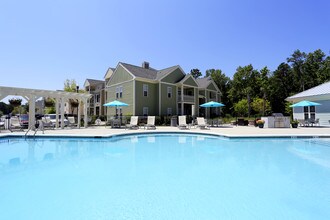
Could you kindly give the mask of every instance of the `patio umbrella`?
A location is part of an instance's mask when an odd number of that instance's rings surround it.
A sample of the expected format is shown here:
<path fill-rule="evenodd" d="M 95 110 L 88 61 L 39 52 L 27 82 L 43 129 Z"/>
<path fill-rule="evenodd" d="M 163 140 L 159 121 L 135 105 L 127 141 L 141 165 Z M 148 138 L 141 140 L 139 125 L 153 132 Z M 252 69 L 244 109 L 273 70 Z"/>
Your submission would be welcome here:
<path fill-rule="evenodd" d="M 117 100 L 110 102 L 103 105 L 103 106 L 112 107 L 120 107 L 127 106 L 129 105 L 123 102 L 121 102 Z"/>
<path fill-rule="evenodd" d="M 314 102 L 313 102 L 305 100 L 301 101 L 292 105 L 289 106 L 292 107 L 301 107 L 314 106 L 318 106 L 322 104 Z"/>
<path fill-rule="evenodd" d="M 217 102 L 212 101 L 205 103 L 199 106 L 202 107 L 208 108 L 211 107 L 221 107 L 226 106 L 224 104 Z"/>

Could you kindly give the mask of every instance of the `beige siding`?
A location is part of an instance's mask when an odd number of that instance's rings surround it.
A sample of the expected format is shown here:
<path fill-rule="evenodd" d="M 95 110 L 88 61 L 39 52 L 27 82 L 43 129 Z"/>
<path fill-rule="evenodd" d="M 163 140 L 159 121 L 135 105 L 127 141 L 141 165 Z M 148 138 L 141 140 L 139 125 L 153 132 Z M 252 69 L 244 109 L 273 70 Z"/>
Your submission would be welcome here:
<path fill-rule="evenodd" d="M 161 115 L 167 115 L 167 108 L 172 108 L 172 115 L 176 115 L 177 113 L 177 108 L 176 104 L 177 96 L 177 87 L 175 86 L 168 85 L 164 84 L 161 84 Z M 168 99 L 167 88 L 170 87 L 172 88 L 172 97 Z"/>
<path fill-rule="evenodd" d="M 176 69 L 171 73 L 163 79 L 162 78 L 162 82 L 172 83 L 176 83 L 182 79 L 185 75 L 178 67 L 177 69 Z"/>
<path fill-rule="evenodd" d="M 116 88 L 120 86 L 124 87 L 123 88 L 123 93 L 122 98 L 118 98 L 119 101 L 129 104 L 130 105 L 126 107 L 122 107 L 122 114 L 125 115 L 131 115 L 135 114 L 133 112 L 133 81 L 129 81 L 131 82 L 122 83 L 118 85 L 108 87 L 106 89 L 108 93 L 107 101 L 105 102 L 110 102 L 116 100 Z M 107 107 L 108 109 L 107 113 L 108 117 L 111 116 L 115 115 L 115 107 Z"/>
<path fill-rule="evenodd" d="M 211 83 L 210 84 L 207 88 L 208 90 L 217 91 L 216 87 Z"/>
<path fill-rule="evenodd" d="M 159 114 L 158 110 L 158 106 L 159 94 L 158 84 L 153 83 L 149 83 L 140 81 L 136 81 L 135 88 L 136 105 L 135 112 L 136 115 L 143 115 L 143 107 L 148 107 L 148 115 L 157 115 Z M 148 85 L 148 96 L 144 96 L 143 93 L 143 86 L 144 84 Z"/>
<path fill-rule="evenodd" d="M 188 85 L 196 87 L 198 87 L 198 86 L 195 81 L 194 81 L 192 77 L 189 78 L 183 82 L 184 85 Z"/>
<path fill-rule="evenodd" d="M 108 86 L 116 85 L 116 84 L 131 80 L 133 79 L 132 75 L 125 70 L 121 65 L 119 65 L 113 74 L 112 78 L 111 79 L 108 84 Z"/>

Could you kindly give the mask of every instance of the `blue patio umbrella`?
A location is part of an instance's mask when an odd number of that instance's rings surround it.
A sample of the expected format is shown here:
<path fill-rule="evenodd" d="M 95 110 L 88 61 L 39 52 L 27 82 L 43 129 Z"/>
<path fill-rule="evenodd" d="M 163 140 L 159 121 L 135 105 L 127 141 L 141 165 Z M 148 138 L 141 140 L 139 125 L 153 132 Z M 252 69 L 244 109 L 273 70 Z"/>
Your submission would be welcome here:
<path fill-rule="evenodd" d="M 217 102 L 212 101 L 205 103 L 199 106 L 202 107 L 208 108 L 211 107 L 221 107 L 226 106 L 224 104 Z"/>
<path fill-rule="evenodd" d="M 313 102 L 305 100 L 301 101 L 292 105 L 289 106 L 292 107 L 301 107 L 314 106 L 318 106 L 322 104 L 314 102 Z"/>
<path fill-rule="evenodd" d="M 112 107 L 122 107 L 127 106 L 129 105 L 123 102 L 121 102 L 117 100 L 110 102 L 103 105 L 103 106 Z"/>

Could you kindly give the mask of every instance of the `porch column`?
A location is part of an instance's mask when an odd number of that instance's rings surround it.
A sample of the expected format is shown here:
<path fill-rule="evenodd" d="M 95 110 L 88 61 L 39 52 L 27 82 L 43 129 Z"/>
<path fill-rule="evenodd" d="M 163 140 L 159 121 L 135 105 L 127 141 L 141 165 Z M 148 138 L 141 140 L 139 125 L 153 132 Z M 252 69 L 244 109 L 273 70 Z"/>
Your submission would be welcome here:
<path fill-rule="evenodd" d="M 84 99 L 84 127 L 87 128 L 88 126 L 88 122 L 87 107 L 87 99 Z"/>
<path fill-rule="evenodd" d="M 205 99 L 205 103 L 208 102 L 207 93 L 206 89 L 204 92 Z M 205 110 L 205 118 L 208 118 L 208 108 L 205 108 L 204 112 Z"/>
<path fill-rule="evenodd" d="M 60 98 L 57 97 L 55 102 L 56 116 L 56 122 L 55 126 L 58 130 L 59 126 L 59 112 L 60 114 L 59 110 Z"/>
<path fill-rule="evenodd" d="M 216 114 L 219 115 L 221 113 L 219 111 L 220 107 L 218 108 L 216 108 Z M 216 102 L 219 102 L 218 97 L 218 93 L 216 93 Z"/>
<path fill-rule="evenodd" d="M 194 88 L 194 96 L 195 110 L 195 116 L 198 116 L 199 114 L 199 99 L 197 93 L 198 95 L 198 89 L 196 88 Z M 197 96 L 197 101 L 196 98 L 196 94 Z"/>
<path fill-rule="evenodd" d="M 183 89 L 183 85 L 182 83 L 181 90 L 181 115 L 184 115 L 184 94 Z"/>
<path fill-rule="evenodd" d="M 64 107 L 66 99 L 63 97 L 61 99 L 61 111 L 60 109 L 61 117 L 61 129 L 64 129 Z"/>
<path fill-rule="evenodd" d="M 79 100 L 78 103 L 78 113 L 77 111 L 78 116 L 77 123 L 77 127 L 80 128 L 81 114 L 81 100 Z"/>

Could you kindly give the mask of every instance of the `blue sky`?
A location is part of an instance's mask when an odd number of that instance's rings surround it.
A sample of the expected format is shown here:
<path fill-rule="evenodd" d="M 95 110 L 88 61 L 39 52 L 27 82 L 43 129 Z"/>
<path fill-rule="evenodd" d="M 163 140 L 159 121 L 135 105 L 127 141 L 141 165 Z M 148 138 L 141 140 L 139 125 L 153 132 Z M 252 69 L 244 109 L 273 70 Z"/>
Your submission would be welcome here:
<path fill-rule="evenodd" d="M 115 67 L 119 61 L 139 65 L 144 61 L 149 61 L 152 67 L 160 69 L 179 64 L 186 72 L 198 67 L 204 75 L 206 69 L 215 68 L 220 69 L 230 77 L 234 74 L 237 67 L 252 64 L 257 70 L 267 65 L 272 71 L 297 49 L 308 53 L 320 48 L 329 56 L 330 22 L 330 1 L 326 0 L 303 1 L 293 0 L 262 1 L 256 0 L 181 1 L 177 0 L 155 1 L 93 0 L 88 1 L 80 0 L 0 0 L 0 7 L 0 86 L 8 86 L 55 90 L 63 88 L 63 84 L 66 79 L 75 79 L 81 86 L 86 78 L 102 79 L 108 67 Z"/>

